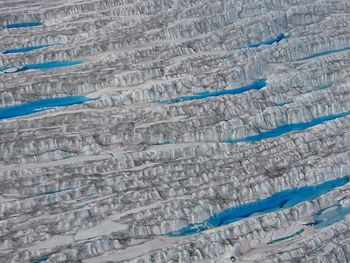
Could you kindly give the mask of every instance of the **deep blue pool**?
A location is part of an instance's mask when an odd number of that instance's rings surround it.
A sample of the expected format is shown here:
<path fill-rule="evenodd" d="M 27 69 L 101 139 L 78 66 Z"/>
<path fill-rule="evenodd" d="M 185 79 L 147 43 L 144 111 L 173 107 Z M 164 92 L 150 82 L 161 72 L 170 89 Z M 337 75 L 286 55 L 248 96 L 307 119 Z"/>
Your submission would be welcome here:
<path fill-rule="evenodd" d="M 0 107 L 0 119 L 3 119 L 16 117 L 30 114 L 39 112 L 56 107 L 60 107 L 83 103 L 88 101 L 95 100 L 93 99 L 82 96 L 66 96 L 68 97 L 52 98 L 39 100 L 31 101 L 21 104 L 12 106 L 4 107 Z"/>
<path fill-rule="evenodd" d="M 276 37 L 272 39 L 261 42 L 256 43 L 252 44 L 251 43 L 248 47 L 253 48 L 260 47 L 258 46 L 265 45 L 271 45 L 275 43 L 278 43 L 289 36 L 285 35 L 287 34 L 281 34 Z"/>
<path fill-rule="evenodd" d="M 328 181 L 318 185 L 312 186 L 305 186 L 297 188 L 289 189 L 274 194 L 269 197 L 244 204 L 231 208 L 222 211 L 212 215 L 206 220 L 202 222 L 189 225 L 179 230 L 168 233 L 169 236 L 173 237 L 191 235 L 204 231 L 208 229 L 225 225 L 259 214 L 263 214 L 276 211 L 294 206 L 299 203 L 314 199 L 336 188 L 344 185 L 348 183 L 350 179 L 350 176 L 343 177 Z"/>
<path fill-rule="evenodd" d="M 30 70 L 44 70 L 61 67 L 66 67 L 75 65 L 80 64 L 83 62 L 81 61 L 50 61 L 52 62 L 48 62 L 36 64 L 32 64 L 24 65 L 13 67 L 4 68 L 0 69 L 3 73 L 7 73 L 7 74 L 11 73 L 15 73 Z"/>
<path fill-rule="evenodd" d="M 1 27 L 4 28 L 15 28 L 30 27 L 41 26 L 44 24 L 40 22 L 24 22 L 22 23 L 16 23 L 12 24 L 0 25 L 0 29 Z"/>
<path fill-rule="evenodd" d="M 225 95 L 233 95 L 242 93 L 251 90 L 257 90 L 261 89 L 266 86 L 266 79 L 260 79 L 249 85 L 240 87 L 235 89 L 229 89 L 206 92 L 197 93 L 193 95 L 180 97 L 166 101 L 166 103 L 176 103 L 186 101 L 196 100 Z"/>
<path fill-rule="evenodd" d="M 223 141 L 225 142 L 231 143 L 244 142 L 255 142 L 274 137 L 277 137 L 292 131 L 304 130 L 311 127 L 324 123 L 324 122 L 347 116 L 350 114 L 350 111 L 346 112 L 345 112 L 337 114 L 320 117 L 314 119 L 309 121 L 305 122 L 290 124 L 283 125 L 270 130 L 259 133 L 259 134 L 240 139 L 229 139 Z"/>
<path fill-rule="evenodd" d="M 39 45 L 35 46 L 31 46 L 19 48 L 3 50 L 4 51 L 0 51 L 0 54 L 6 54 L 19 53 L 26 52 L 38 49 L 44 48 L 50 46 L 48 45 Z"/>
<path fill-rule="evenodd" d="M 336 49 L 320 52 L 307 56 L 301 59 L 303 60 L 319 57 L 327 55 L 334 53 L 345 51 L 346 51 L 350 50 L 350 47 L 345 47 L 347 48 Z"/>

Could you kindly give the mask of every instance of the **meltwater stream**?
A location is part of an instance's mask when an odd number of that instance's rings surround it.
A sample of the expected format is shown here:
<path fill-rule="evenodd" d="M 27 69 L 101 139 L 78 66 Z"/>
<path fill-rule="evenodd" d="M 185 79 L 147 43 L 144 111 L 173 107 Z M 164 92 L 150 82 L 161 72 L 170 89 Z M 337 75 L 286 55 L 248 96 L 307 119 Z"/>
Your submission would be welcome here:
<path fill-rule="evenodd" d="M 4 50 L 0 50 L 0 54 L 6 54 L 21 53 L 30 51 L 40 49 L 51 46 L 49 45 L 39 45 L 35 46 L 31 46 L 19 48 L 10 49 Z"/>
<path fill-rule="evenodd" d="M 344 185 L 348 183 L 350 179 L 350 176 L 343 177 L 327 181 L 321 184 L 313 186 L 305 186 L 297 188 L 288 189 L 274 194 L 269 197 L 244 204 L 231 208 L 222 211 L 214 214 L 204 221 L 203 222 L 191 224 L 179 230 L 168 233 L 171 237 L 191 235 L 213 228 L 229 224 L 249 217 L 254 215 L 272 212 L 291 207 L 302 202 L 314 199 L 336 188 Z"/>
<path fill-rule="evenodd" d="M 266 79 L 261 79 L 257 80 L 251 84 L 234 89 L 230 89 L 218 90 L 214 91 L 197 93 L 193 95 L 185 96 L 173 99 L 171 99 L 165 102 L 166 103 L 176 103 L 180 102 L 196 100 L 201 99 L 205 99 L 210 97 L 214 97 L 226 95 L 234 95 L 249 91 L 250 90 L 259 90 L 266 86 Z"/>
<path fill-rule="evenodd" d="M 83 63 L 82 61 L 52 61 L 50 62 L 41 63 L 35 64 L 30 64 L 17 66 L 4 68 L 0 68 L 0 72 L 7 74 L 21 72 L 29 70 L 46 70 L 54 68 L 65 67 L 77 65 Z"/>
<path fill-rule="evenodd" d="M 254 48 L 264 45 L 271 45 L 277 43 L 278 43 L 284 39 L 288 37 L 289 36 L 285 34 L 281 34 L 276 37 L 272 39 L 256 43 L 252 44 L 251 44 L 247 47 Z"/>
<path fill-rule="evenodd" d="M 297 237 L 301 235 L 304 231 L 304 227 L 303 229 L 301 229 L 294 233 L 290 235 L 285 236 L 280 238 L 275 239 L 268 242 L 266 243 L 268 244 L 272 244 L 283 241 L 291 239 L 295 237 Z"/>
<path fill-rule="evenodd" d="M 83 103 L 89 101 L 96 99 L 89 98 L 82 96 L 66 96 L 68 97 L 52 98 L 44 99 L 32 101 L 17 105 L 5 107 L 0 107 L 0 119 L 3 119 L 16 117 L 30 114 L 39 112 L 50 109 L 56 107 L 60 107 Z"/>
<path fill-rule="evenodd" d="M 324 122 L 347 116 L 350 114 L 350 110 L 342 113 L 324 116 L 316 118 L 306 122 L 304 122 L 288 124 L 283 125 L 270 130 L 264 131 L 256 135 L 250 136 L 244 138 L 238 139 L 229 139 L 223 141 L 225 142 L 231 143 L 244 142 L 254 142 L 259 141 L 270 138 L 277 137 L 292 131 L 297 131 L 304 130 L 311 127 L 324 123 Z"/>
<path fill-rule="evenodd" d="M 0 25 L 0 28 L 5 28 L 12 29 L 10 28 L 15 28 L 32 27 L 41 26 L 44 24 L 41 22 L 34 21 L 32 22 L 28 22 L 16 23 L 10 24 Z"/>
<path fill-rule="evenodd" d="M 321 52 L 315 53 L 313 54 L 302 58 L 302 60 L 305 60 L 319 57 L 324 56 L 331 54 L 345 51 L 349 51 L 350 49 L 350 47 L 345 47 L 347 48 L 334 49 Z"/>

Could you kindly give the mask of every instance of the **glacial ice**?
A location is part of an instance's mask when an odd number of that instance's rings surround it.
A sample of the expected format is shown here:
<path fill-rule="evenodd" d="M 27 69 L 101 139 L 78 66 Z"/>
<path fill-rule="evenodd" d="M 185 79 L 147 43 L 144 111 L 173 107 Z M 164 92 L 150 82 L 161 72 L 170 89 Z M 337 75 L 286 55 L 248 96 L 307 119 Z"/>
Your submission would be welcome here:
<path fill-rule="evenodd" d="M 343 184 L 350 173 L 350 76 L 350 2 L 346 0 L 274 0 L 194 0 L 70 0 L 0 1 L 0 186 L 0 263 L 4 262 L 184 262 L 348 262 L 350 257 L 350 184 Z M 191 232 L 188 226 L 203 227 L 193 235 L 166 235 L 186 229 Z M 278 198 L 283 193 L 298 194 L 283 206 Z M 243 207 L 240 218 L 231 212 Z"/>

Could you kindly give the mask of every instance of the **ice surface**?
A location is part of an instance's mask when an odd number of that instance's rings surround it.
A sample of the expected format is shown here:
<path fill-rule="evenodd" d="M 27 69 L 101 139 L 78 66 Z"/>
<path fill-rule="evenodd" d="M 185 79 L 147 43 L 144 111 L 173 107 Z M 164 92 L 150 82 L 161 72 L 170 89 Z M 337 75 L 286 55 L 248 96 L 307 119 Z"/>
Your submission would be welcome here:
<path fill-rule="evenodd" d="M 0 3 L 0 262 L 158 262 L 221 262 L 348 262 L 350 257 L 349 184 L 333 184 L 350 175 L 350 2 L 346 0 L 274 0 L 198 0 L 194 1 L 176 0 L 7 0 Z M 205 226 L 194 235 L 166 235 L 201 223 Z"/>

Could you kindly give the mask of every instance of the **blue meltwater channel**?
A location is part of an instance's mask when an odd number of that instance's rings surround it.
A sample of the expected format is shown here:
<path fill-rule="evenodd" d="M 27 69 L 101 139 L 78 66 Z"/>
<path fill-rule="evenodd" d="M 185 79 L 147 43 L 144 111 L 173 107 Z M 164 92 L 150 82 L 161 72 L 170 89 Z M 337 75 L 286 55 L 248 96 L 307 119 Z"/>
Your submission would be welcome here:
<path fill-rule="evenodd" d="M 237 88 L 233 89 L 216 90 L 216 91 L 205 92 L 197 93 L 193 95 L 185 96 L 173 99 L 166 101 L 166 103 L 176 103 L 186 101 L 196 100 L 201 99 L 205 99 L 210 97 L 214 97 L 226 95 L 234 95 L 249 91 L 250 90 L 259 90 L 266 86 L 266 79 L 261 79 L 257 80 L 251 84 Z"/>
<path fill-rule="evenodd" d="M 253 48 L 254 48 L 264 45 L 271 45 L 275 43 L 278 43 L 284 39 L 288 37 L 289 36 L 285 34 L 281 34 L 276 37 L 272 39 L 264 41 L 249 45 L 248 47 Z"/>
<path fill-rule="evenodd" d="M 30 46 L 19 48 L 14 48 L 5 50 L 1 50 L 0 53 L 1 54 L 8 54 L 21 53 L 35 50 L 40 49 L 51 46 L 49 45 L 38 45 L 36 46 Z"/>
<path fill-rule="evenodd" d="M 41 22 L 33 21 L 35 22 L 30 22 L 16 23 L 10 24 L 0 25 L 0 28 L 9 28 L 7 29 L 15 28 L 32 27 L 41 26 L 44 24 Z"/>
<path fill-rule="evenodd" d="M 305 60 L 319 57 L 324 56 L 331 54 L 345 51 L 349 51 L 350 49 L 350 47 L 346 47 L 344 48 L 328 50 L 316 53 L 313 54 L 302 58 L 302 60 Z"/>
<path fill-rule="evenodd" d="M 40 26 L 44 25 L 43 23 L 34 21 L 35 22 L 27 22 L 11 24 L 4 25 L 0 25 L 0 28 L 16 28 L 27 27 Z"/>
<path fill-rule="evenodd" d="M 336 188 L 344 185 L 348 183 L 350 179 L 350 176 L 346 176 L 336 179 L 330 180 L 320 184 L 312 186 L 305 186 L 297 188 L 288 189 L 274 194 L 268 197 L 227 209 L 214 214 L 204 221 L 203 222 L 191 224 L 177 231 L 170 232 L 166 235 L 173 237 L 191 235 L 213 228 L 229 224 L 249 217 L 255 215 L 273 212 L 283 209 L 289 208 L 297 204 L 305 201 L 312 200 Z"/>
<path fill-rule="evenodd" d="M 273 129 L 261 132 L 259 134 L 239 139 L 227 139 L 223 141 L 229 143 L 246 142 L 253 142 L 260 141 L 266 139 L 280 136 L 289 132 L 294 131 L 304 130 L 311 127 L 324 123 L 324 122 L 333 120 L 339 118 L 348 116 L 350 114 L 350 110 L 342 113 L 324 116 L 312 119 L 311 121 L 297 123 L 287 124 L 277 127 Z"/>
<path fill-rule="evenodd" d="M 80 64 L 83 62 L 81 61 L 50 61 L 52 62 L 47 62 L 35 64 L 31 64 L 16 66 L 14 67 L 2 68 L 1 67 L 0 72 L 6 73 L 4 74 L 15 73 L 30 70 L 47 70 L 53 68 L 66 67 L 75 65 Z"/>
<path fill-rule="evenodd" d="M 31 101 L 21 104 L 12 106 L 4 107 L 0 107 L 0 119 L 3 119 L 16 117 L 30 114 L 39 112 L 56 107 L 60 107 L 83 103 L 88 101 L 95 100 L 95 99 L 82 96 L 66 96 L 68 97 L 52 98 L 44 99 Z"/>

